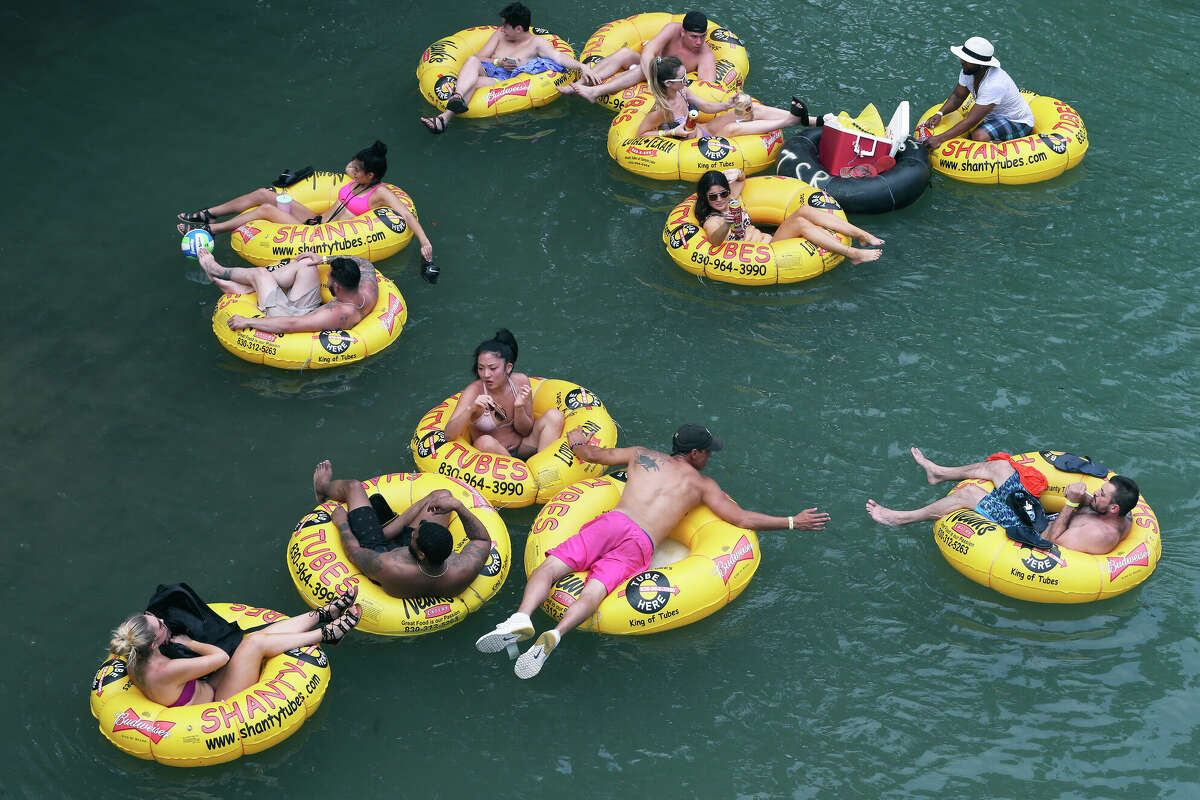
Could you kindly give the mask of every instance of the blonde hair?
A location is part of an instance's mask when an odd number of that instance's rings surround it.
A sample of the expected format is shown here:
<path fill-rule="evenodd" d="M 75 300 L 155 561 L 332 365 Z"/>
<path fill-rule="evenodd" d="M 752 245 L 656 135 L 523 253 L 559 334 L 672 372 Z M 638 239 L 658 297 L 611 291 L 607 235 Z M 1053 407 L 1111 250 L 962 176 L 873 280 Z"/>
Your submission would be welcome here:
<path fill-rule="evenodd" d="M 140 677 L 141 671 L 152 650 L 155 634 L 151 630 L 143 612 L 130 617 L 113 630 L 109 645 L 109 655 L 123 659 L 127 664 L 131 674 L 136 678 Z"/>
<path fill-rule="evenodd" d="M 678 69 L 684 68 L 680 58 L 673 56 L 657 58 L 650 64 L 650 79 L 648 86 L 655 101 L 655 108 L 668 114 L 669 119 L 672 112 L 669 102 L 665 84 L 665 80 L 672 77 Z"/>

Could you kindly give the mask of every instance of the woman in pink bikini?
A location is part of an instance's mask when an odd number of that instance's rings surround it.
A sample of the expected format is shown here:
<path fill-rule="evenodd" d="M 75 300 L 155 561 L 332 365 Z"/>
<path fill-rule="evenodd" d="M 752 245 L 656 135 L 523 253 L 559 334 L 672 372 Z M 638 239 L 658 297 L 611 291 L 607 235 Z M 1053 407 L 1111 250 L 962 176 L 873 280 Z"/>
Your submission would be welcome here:
<path fill-rule="evenodd" d="M 557 409 L 550 409 L 534 420 L 531 385 L 527 375 L 513 372 L 518 350 L 515 338 L 508 329 L 500 329 L 492 339 L 479 344 L 474 353 L 474 369 L 479 378 L 465 388 L 445 428 L 446 438 L 453 440 L 468 431 L 472 445 L 483 452 L 525 459 L 548 446 L 562 436 L 564 418 Z"/>
<path fill-rule="evenodd" d="M 232 656 L 219 647 L 192 639 L 184 634 L 172 635 L 163 619 L 148 612 L 132 616 L 114 630 L 109 646 L 110 654 L 126 661 L 134 682 L 150 701 L 171 707 L 222 701 L 248 688 L 260 679 L 263 661 L 292 649 L 322 643 L 337 644 L 361 619 L 361 607 L 354 603 L 357 592 L 355 588 L 323 607 L 295 617 L 287 618 L 245 634 Z M 169 642 L 184 646 L 198 655 L 190 658 L 169 658 L 158 649 Z"/>
<path fill-rule="evenodd" d="M 253 219 L 263 219 L 282 224 L 314 224 L 333 222 L 362 214 L 374 208 L 387 207 L 397 212 L 411 229 L 420 243 L 422 256 L 427 262 L 433 259 L 432 245 L 416 218 L 382 182 L 387 169 L 386 145 L 377 140 L 371 147 L 363 149 L 346 165 L 345 172 L 353 179 L 339 190 L 337 205 L 321 216 L 293 199 L 288 210 L 279 207 L 277 201 L 279 194 L 268 188 L 260 188 L 221 204 L 178 215 L 180 234 L 199 227 L 214 234 L 230 231 Z M 222 221 L 215 218 L 234 213 L 232 218 Z"/>

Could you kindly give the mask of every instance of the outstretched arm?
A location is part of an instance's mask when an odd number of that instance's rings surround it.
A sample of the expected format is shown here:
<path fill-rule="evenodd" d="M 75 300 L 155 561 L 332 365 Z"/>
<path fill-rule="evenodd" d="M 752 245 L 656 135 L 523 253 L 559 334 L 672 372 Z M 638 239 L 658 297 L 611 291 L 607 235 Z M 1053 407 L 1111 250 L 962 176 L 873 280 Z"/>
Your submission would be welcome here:
<path fill-rule="evenodd" d="M 636 455 L 639 448 L 612 448 L 598 447 L 587 444 L 587 437 L 581 427 L 576 427 L 567 432 L 568 445 L 575 456 L 586 462 L 608 465 L 628 465 Z"/>
<path fill-rule="evenodd" d="M 828 513 L 820 512 L 814 507 L 787 517 L 777 517 L 743 509 L 723 492 L 715 481 L 703 477 L 702 501 L 721 519 L 739 527 L 755 530 L 777 530 L 781 529 L 822 530 L 830 519 Z"/>
<path fill-rule="evenodd" d="M 338 330 L 350 327 L 350 311 L 352 307 L 342 303 L 326 305 L 308 314 L 300 316 L 259 317 L 248 318 L 238 315 L 231 316 L 227 324 L 231 330 L 240 330 L 250 328 L 271 333 L 312 332 L 327 330 Z"/>
<path fill-rule="evenodd" d="M 387 207 L 396 211 L 412 231 L 420 244 L 422 256 L 426 261 L 433 261 L 433 250 L 431 242 L 414 214 L 385 186 L 381 186 L 372 197 L 372 207 Z"/>
<path fill-rule="evenodd" d="M 983 105 L 976 103 L 967 114 L 965 118 L 945 132 L 931 137 L 925 141 L 930 150 L 937 147 L 947 140 L 970 133 L 984 118 L 994 108 L 994 104 Z"/>
<path fill-rule="evenodd" d="M 536 37 L 535 51 L 537 55 L 555 62 L 569 69 L 578 71 L 581 79 L 588 85 L 597 85 L 600 81 L 592 68 L 566 54 L 557 51 L 549 41 L 540 37 Z"/>

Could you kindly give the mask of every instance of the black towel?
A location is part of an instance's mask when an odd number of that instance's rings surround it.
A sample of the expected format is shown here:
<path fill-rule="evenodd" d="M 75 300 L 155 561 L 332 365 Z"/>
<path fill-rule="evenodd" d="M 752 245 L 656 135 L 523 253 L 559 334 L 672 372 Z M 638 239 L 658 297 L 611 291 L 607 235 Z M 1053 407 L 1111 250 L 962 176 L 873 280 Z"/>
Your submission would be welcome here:
<path fill-rule="evenodd" d="M 226 621 L 209 608 L 186 582 L 168 585 L 159 585 L 146 606 L 147 611 L 163 619 L 172 634 L 184 633 L 193 639 L 219 647 L 231 656 L 241 642 L 244 631 L 235 623 Z M 168 642 L 160 647 L 162 654 L 170 658 L 196 657 L 196 653 L 179 644 Z"/>
<path fill-rule="evenodd" d="M 1082 474 L 1100 478 L 1106 478 L 1110 471 L 1106 466 L 1085 456 L 1079 456 L 1067 453 L 1057 454 L 1050 451 L 1039 451 L 1042 457 L 1060 471 L 1071 473 Z"/>

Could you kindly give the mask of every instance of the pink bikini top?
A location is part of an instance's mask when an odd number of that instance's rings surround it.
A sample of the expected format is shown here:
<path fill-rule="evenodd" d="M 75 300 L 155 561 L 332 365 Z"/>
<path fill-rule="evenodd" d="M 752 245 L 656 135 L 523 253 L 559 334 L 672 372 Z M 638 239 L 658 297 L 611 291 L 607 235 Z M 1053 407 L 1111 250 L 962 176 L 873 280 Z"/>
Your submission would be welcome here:
<path fill-rule="evenodd" d="M 343 207 L 352 215 L 356 216 L 367 213 L 371 207 L 369 199 L 373 193 L 381 184 L 377 183 L 361 194 L 352 195 L 352 191 L 360 185 L 352 181 L 342 186 L 338 193 L 338 198 Z"/>
<path fill-rule="evenodd" d="M 476 420 L 471 424 L 481 433 L 491 433 L 500 428 L 513 426 L 513 422 L 511 417 L 502 423 L 498 421 L 493 413 L 484 413 Z M 507 378 L 508 386 L 515 400 L 516 393 L 512 383 L 511 378 Z M 485 383 L 483 390 L 483 396 L 490 396 Z"/>

